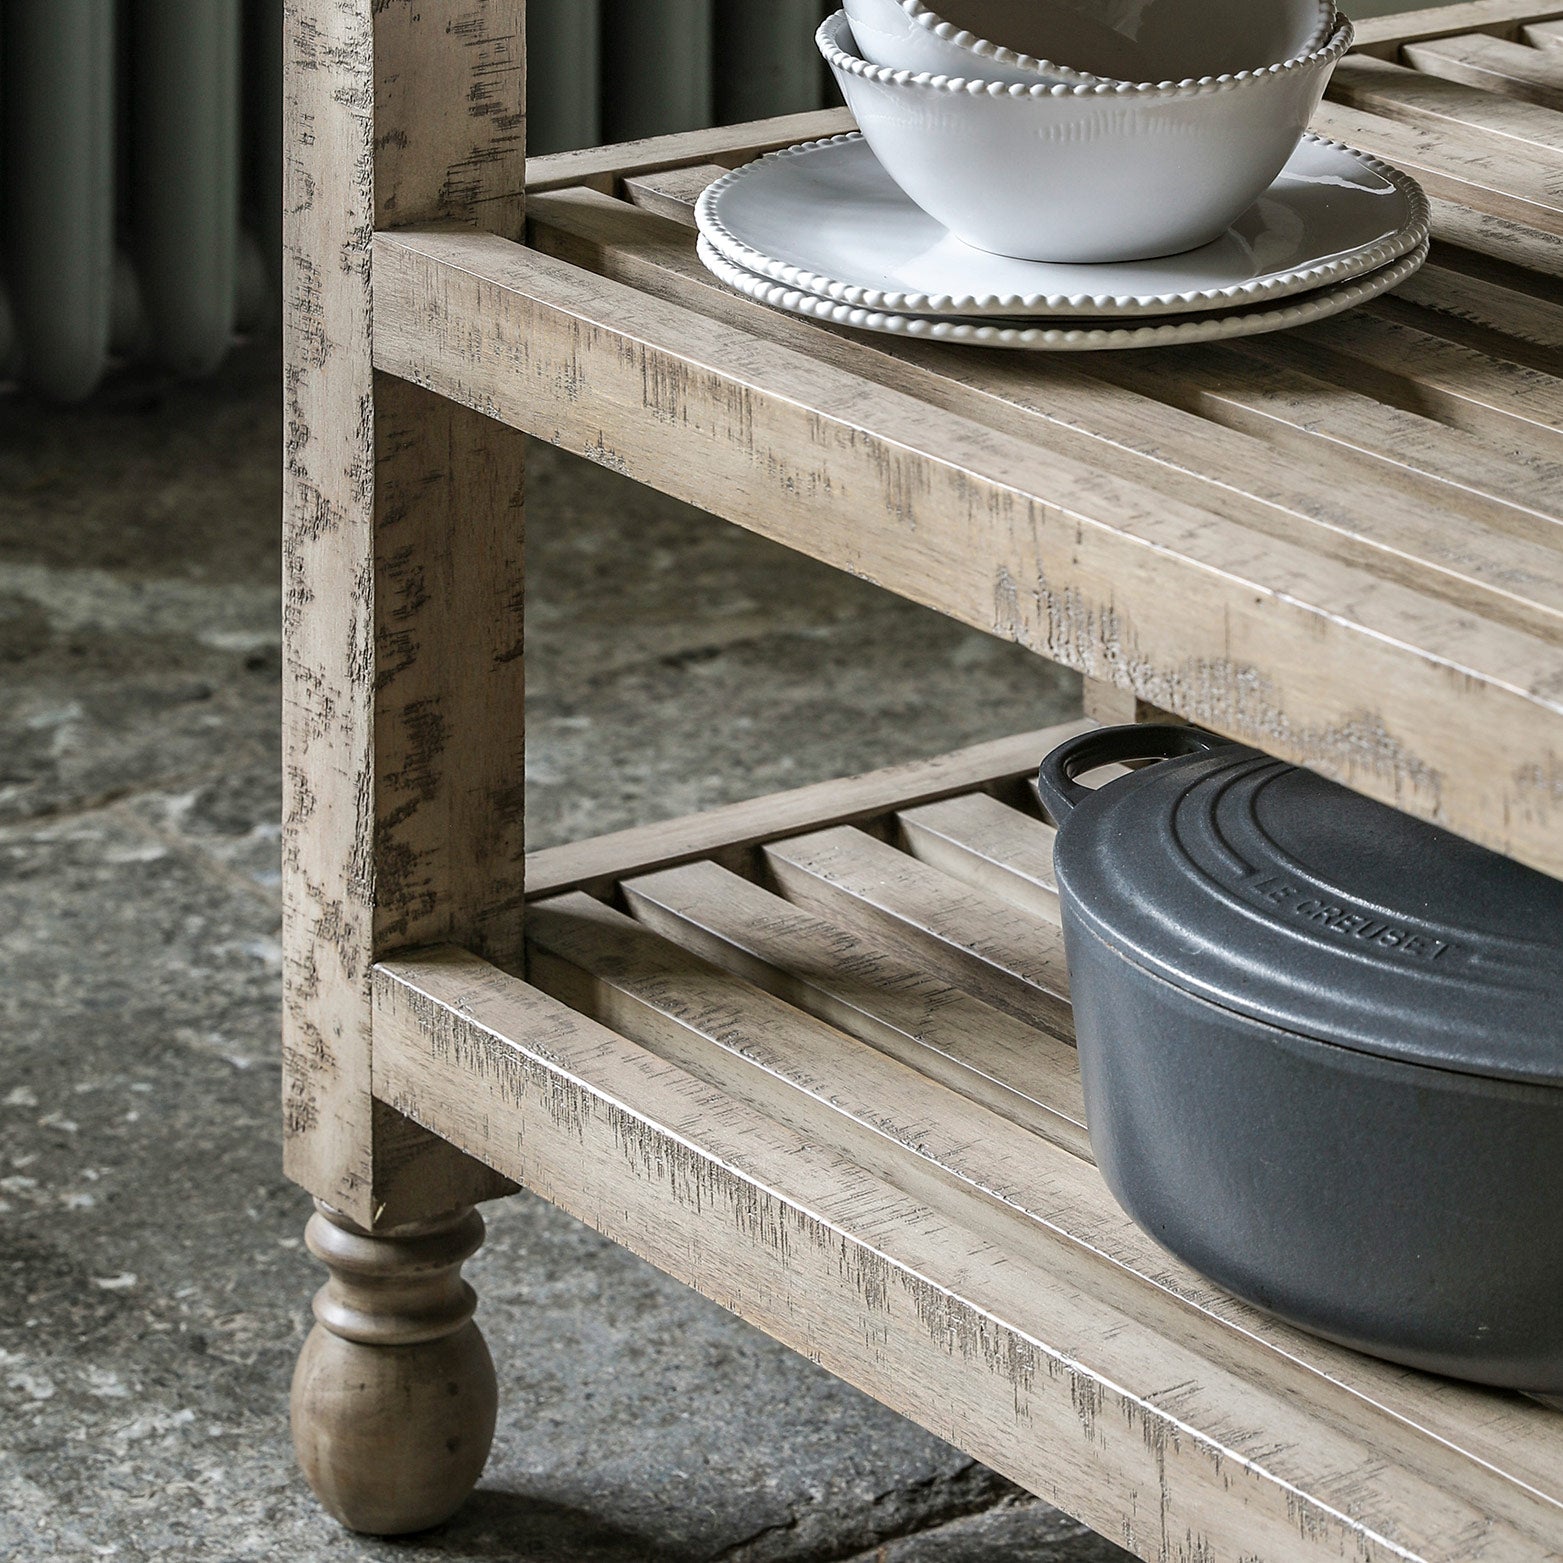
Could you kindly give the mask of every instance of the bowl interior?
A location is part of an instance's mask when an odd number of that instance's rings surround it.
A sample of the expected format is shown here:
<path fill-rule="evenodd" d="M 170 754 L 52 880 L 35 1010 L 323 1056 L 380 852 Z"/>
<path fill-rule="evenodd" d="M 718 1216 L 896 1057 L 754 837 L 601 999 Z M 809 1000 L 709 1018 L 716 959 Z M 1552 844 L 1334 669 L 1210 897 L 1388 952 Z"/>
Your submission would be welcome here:
<path fill-rule="evenodd" d="M 1099 77 L 1136 82 L 1174 80 L 1258 69 L 1285 61 L 1320 45 L 1330 17 L 1320 0 L 938 0 L 939 19 L 994 44 Z"/>

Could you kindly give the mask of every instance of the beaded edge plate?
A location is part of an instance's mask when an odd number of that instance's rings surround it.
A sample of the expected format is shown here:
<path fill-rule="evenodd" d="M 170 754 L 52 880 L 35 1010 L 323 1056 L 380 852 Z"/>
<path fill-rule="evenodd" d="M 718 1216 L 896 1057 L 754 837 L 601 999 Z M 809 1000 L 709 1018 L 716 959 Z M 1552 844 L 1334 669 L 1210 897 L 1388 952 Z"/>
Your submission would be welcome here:
<path fill-rule="evenodd" d="M 958 244 L 894 186 L 859 133 L 853 132 L 773 152 L 714 181 L 696 201 L 696 222 L 705 239 L 727 259 L 751 274 L 853 307 L 896 314 L 963 317 L 976 315 L 1113 317 L 1191 312 L 1292 296 L 1374 271 L 1419 247 L 1430 235 L 1430 210 L 1423 190 L 1410 176 L 1372 156 L 1310 132 L 1300 142 L 1297 157 L 1339 156 L 1354 175 L 1371 174 L 1384 182 L 1381 192 L 1358 187 L 1365 197 L 1395 195 L 1404 219 L 1388 233 L 1380 223 L 1363 243 L 1346 243 L 1356 211 L 1346 215 L 1335 251 L 1322 236 L 1315 247 L 1328 252 L 1310 264 L 1266 271 L 1221 286 L 1152 288 L 1145 285 L 1160 266 L 1172 281 L 1200 264 L 1240 266 L 1243 245 L 1263 240 L 1262 208 L 1281 199 L 1263 196 L 1228 234 L 1204 249 L 1158 261 L 1069 266 L 996 257 Z M 949 244 L 974 270 L 974 288 L 965 292 L 905 291 L 875 287 L 768 255 L 732 229 L 746 227 L 737 200 L 774 187 L 761 198 L 796 202 L 800 221 L 786 225 L 808 234 L 828 233 L 831 239 L 814 259 L 818 265 L 828 261 L 831 244 L 850 254 L 853 212 L 844 195 L 836 208 L 827 208 L 817 188 L 776 186 L 808 170 L 810 162 L 833 161 L 842 175 L 864 187 L 857 199 L 882 203 L 863 219 L 866 271 L 885 246 L 884 205 L 904 207 L 900 220 L 928 230 L 927 245 Z M 1012 279 L 1030 269 L 1053 280 L 1072 272 L 1070 291 L 983 291 L 976 273 L 986 268 Z M 1259 221 L 1259 233 L 1239 236 L 1236 230 Z M 1220 245 L 1233 252 L 1231 257 L 1211 255 Z M 1133 282 L 1140 291 L 1117 291 Z"/>
<path fill-rule="evenodd" d="M 1365 276 L 1328 286 L 1288 303 L 1252 305 L 1244 309 L 1122 326 L 1038 325 L 919 316 L 858 307 L 775 282 L 735 265 L 702 236 L 698 242 L 699 258 L 714 275 L 736 291 L 760 303 L 820 321 L 911 339 L 1018 350 L 1070 352 L 1169 346 L 1235 339 L 1302 325 L 1343 312 L 1398 286 L 1421 267 L 1430 249 L 1427 239 L 1409 254 Z"/>

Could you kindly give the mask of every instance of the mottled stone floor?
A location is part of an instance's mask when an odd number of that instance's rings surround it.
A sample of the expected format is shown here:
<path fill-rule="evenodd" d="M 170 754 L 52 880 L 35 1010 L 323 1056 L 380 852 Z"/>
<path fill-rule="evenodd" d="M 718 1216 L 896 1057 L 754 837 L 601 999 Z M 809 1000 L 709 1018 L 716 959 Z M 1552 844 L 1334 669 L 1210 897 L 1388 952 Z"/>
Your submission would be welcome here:
<path fill-rule="evenodd" d="M 490 1208 L 491 1241 L 471 1268 L 504 1390 L 497 1446 L 479 1495 L 452 1525 L 412 1542 L 381 1544 L 344 1534 L 320 1515 L 293 1469 L 286 1428 L 286 1389 L 318 1276 L 300 1241 L 307 1203 L 278 1170 L 278 427 L 275 364 L 252 348 L 216 381 L 178 389 L 122 380 L 87 409 L 63 414 L 0 399 L 0 1558 L 246 1560 L 819 1560 L 875 1557 L 889 1563 L 1108 1559 L 1117 1551 L 535 1199 Z M 540 450 L 530 472 L 530 825 L 536 846 L 923 754 L 1063 717 L 1078 705 L 1075 686 L 1042 664 L 595 470 Z"/>

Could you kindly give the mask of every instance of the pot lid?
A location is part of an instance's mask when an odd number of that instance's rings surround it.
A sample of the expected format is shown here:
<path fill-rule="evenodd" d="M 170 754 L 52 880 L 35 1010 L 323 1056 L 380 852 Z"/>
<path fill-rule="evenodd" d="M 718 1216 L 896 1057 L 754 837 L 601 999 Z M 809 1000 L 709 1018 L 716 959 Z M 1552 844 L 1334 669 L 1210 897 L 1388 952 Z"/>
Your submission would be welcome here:
<path fill-rule="evenodd" d="M 1131 960 L 1211 1002 L 1302 1035 L 1395 1059 L 1482 1075 L 1543 1083 L 1563 1082 L 1563 883 L 1312 773 L 1188 728 L 1145 726 L 1099 730 L 1070 741 L 1043 763 L 1042 798 L 1059 825 L 1055 865 L 1061 893 L 1086 927 Z M 1091 792 L 1073 778 L 1105 763 L 1170 755 Z"/>

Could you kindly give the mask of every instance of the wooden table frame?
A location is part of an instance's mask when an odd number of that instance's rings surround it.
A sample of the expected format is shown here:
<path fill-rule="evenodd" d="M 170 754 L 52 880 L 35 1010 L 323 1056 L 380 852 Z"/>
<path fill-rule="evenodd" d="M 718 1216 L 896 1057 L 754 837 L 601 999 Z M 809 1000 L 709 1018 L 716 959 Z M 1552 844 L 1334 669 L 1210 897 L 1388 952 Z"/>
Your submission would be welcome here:
<path fill-rule="evenodd" d="M 545 438 L 1085 673 L 1095 718 L 1168 710 L 1304 763 L 1556 875 L 1563 870 L 1563 21 L 1552 6 L 1485 0 L 1363 25 L 1318 126 L 1414 170 L 1435 200 L 1433 261 L 1398 297 L 1284 337 L 1210 349 L 1041 360 L 855 337 L 761 309 L 722 290 L 693 259 L 691 202 L 710 177 L 766 149 L 846 128 L 832 113 L 524 162 L 524 0 L 288 0 L 286 188 L 285 1121 L 288 1173 L 317 1198 L 308 1237 L 330 1273 L 293 1387 L 296 1445 L 321 1500 L 356 1529 L 406 1532 L 451 1514 L 480 1474 L 495 1416 L 495 1378 L 459 1268 L 483 1236 L 474 1205 L 526 1185 L 1147 1558 L 1536 1559 L 1563 1555 L 1563 1417 L 1521 1397 L 1478 1391 L 1366 1360 L 1270 1321 L 1174 1263 L 1121 1217 L 1093 1168 L 1083 1126 L 1046 825 L 1024 780 L 1058 730 L 533 856 L 523 850 L 522 431 Z"/>

